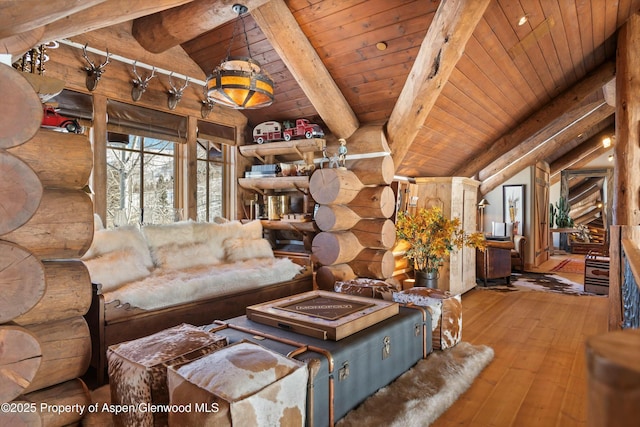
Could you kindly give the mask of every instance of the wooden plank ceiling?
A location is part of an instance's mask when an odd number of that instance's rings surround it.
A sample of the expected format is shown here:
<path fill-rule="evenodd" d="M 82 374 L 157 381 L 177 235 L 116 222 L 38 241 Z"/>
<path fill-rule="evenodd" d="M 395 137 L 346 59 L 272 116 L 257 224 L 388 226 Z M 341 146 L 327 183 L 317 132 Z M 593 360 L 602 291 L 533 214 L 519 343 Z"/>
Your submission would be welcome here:
<path fill-rule="evenodd" d="M 394 112 L 410 73 L 418 75 L 438 66 L 455 65 L 445 79 L 423 123 L 408 123 L 418 129 L 402 161 L 396 167 L 398 174 L 408 176 L 481 176 L 485 193 L 512 174 L 496 161 L 507 159 L 507 165 L 524 156 L 518 167 L 540 160 L 565 163 L 584 144 L 612 129 L 613 109 L 606 105 L 602 87 L 613 79 L 617 29 L 640 8 L 640 0 L 556 0 L 491 0 L 476 21 L 471 5 L 475 0 L 255 0 L 246 0 L 250 12 L 244 17 L 251 54 L 275 80 L 275 103 L 264 109 L 243 111 L 251 127 L 263 121 L 307 117 L 337 134 L 365 124 L 386 124 Z M 164 1 L 165 7 L 148 7 L 158 2 L 138 0 L 121 20 L 110 18 L 102 27 L 133 19 L 133 34 L 146 50 L 165 49 L 179 44 L 207 75 L 226 57 L 236 20 L 227 10 L 234 3 L 226 0 Z M 442 40 L 435 63 L 415 63 L 424 40 Z M 68 38 L 74 32 L 52 17 L 50 24 L 39 15 L 37 22 L 21 22 L 20 29 L 36 28 L 45 21 L 48 36 L 56 36 L 51 27 L 65 27 L 57 32 Z M 235 36 L 230 55 L 246 56 L 247 52 L 243 36 Z M 94 9 L 123 1 L 106 0 L 66 18 L 74 22 Z M 430 28 L 440 13 L 451 21 L 458 19 L 464 24 Z M 447 54 L 447 46 L 459 42 L 467 45 L 459 59 Z M 526 142 L 530 146 L 546 145 L 542 157 L 516 146 Z M 459 40 L 462 26 L 472 21 L 475 28 L 467 40 Z M 296 62 L 296 48 L 311 66 Z M 333 128 L 345 114 L 354 116 L 343 120 L 339 132 Z M 8 50 L 12 39 L 0 39 Z M 522 26 L 517 23 L 522 16 L 529 18 Z M 576 124 L 590 119 L 582 129 Z M 91 30 L 102 26 L 91 21 Z M 393 134 L 388 136 L 394 150 Z M 377 49 L 382 42 L 386 49 Z"/>

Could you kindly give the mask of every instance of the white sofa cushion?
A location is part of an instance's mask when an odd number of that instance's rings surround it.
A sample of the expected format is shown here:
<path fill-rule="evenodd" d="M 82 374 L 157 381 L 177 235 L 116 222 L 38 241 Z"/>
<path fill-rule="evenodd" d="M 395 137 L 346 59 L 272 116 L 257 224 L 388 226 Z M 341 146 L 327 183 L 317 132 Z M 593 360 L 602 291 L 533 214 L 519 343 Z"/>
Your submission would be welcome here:
<path fill-rule="evenodd" d="M 208 265 L 215 265 L 220 263 L 221 261 L 211 250 L 210 246 L 205 243 L 193 243 L 189 244 L 170 244 L 164 245 L 156 249 L 154 253 L 154 261 L 159 268 L 174 269 L 180 269 Z"/>
<path fill-rule="evenodd" d="M 274 256 L 271 246 L 268 240 L 262 238 L 258 239 L 250 239 L 239 238 L 235 239 L 229 239 L 225 240 L 224 244 L 226 256 L 226 260 L 230 262 L 234 262 L 258 258 L 273 258 Z"/>
<path fill-rule="evenodd" d="M 82 260 L 87 260 L 92 259 L 98 256 L 109 254 L 113 252 L 120 252 L 127 249 L 131 250 L 128 255 L 139 259 L 142 264 L 148 268 L 153 267 L 153 261 L 144 237 L 138 228 L 134 226 L 125 226 L 112 229 L 95 230 L 92 243 L 88 251 L 83 255 Z M 119 256 L 124 255 L 120 253 Z"/>
<path fill-rule="evenodd" d="M 108 292 L 116 289 L 124 284 L 147 277 L 150 273 L 142 258 L 131 247 L 117 250 L 83 261 L 87 268 L 92 282 L 98 284 L 102 284 L 102 292 Z"/>

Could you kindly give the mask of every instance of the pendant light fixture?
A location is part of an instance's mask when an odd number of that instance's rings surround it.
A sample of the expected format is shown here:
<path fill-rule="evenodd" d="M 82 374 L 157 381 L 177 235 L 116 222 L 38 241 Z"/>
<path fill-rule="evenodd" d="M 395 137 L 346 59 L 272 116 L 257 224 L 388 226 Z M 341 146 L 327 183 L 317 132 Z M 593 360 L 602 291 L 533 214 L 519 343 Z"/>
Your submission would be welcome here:
<path fill-rule="evenodd" d="M 206 83 L 208 99 L 215 103 L 235 109 L 256 109 L 271 105 L 274 98 L 273 80 L 263 71 L 259 62 L 251 58 L 251 54 L 243 16 L 248 10 L 246 6 L 239 4 L 234 4 L 233 9 L 239 16 L 247 47 L 248 57 L 230 57 L 231 47 L 235 38 L 238 25 L 238 19 L 235 23 L 231 41 L 227 52 L 227 56 L 208 78 Z"/>

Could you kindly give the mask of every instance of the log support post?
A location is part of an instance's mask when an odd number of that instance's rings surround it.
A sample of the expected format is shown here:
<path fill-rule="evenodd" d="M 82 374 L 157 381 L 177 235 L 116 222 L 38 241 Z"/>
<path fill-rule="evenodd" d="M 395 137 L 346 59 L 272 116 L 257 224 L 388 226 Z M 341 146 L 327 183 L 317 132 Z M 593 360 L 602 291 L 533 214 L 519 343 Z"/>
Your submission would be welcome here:
<path fill-rule="evenodd" d="M 613 197 L 613 225 L 640 225 L 640 176 L 637 172 L 637 167 L 640 162 L 640 100 L 638 96 L 640 92 L 640 14 L 635 13 L 620 30 L 618 38 L 618 44 L 616 86 L 616 142 L 614 150 L 614 185 L 615 191 Z"/>

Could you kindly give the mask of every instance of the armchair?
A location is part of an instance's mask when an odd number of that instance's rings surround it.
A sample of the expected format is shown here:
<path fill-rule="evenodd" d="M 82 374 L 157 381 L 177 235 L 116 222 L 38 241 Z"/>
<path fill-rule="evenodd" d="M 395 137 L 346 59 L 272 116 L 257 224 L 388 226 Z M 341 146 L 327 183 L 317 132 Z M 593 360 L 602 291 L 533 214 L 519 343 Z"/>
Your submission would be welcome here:
<path fill-rule="evenodd" d="M 513 241 L 514 247 L 511 251 L 511 268 L 519 269 L 520 273 L 524 271 L 525 259 L 525 253 L 526 237 L 521 235 L 513 235 Z"/>

